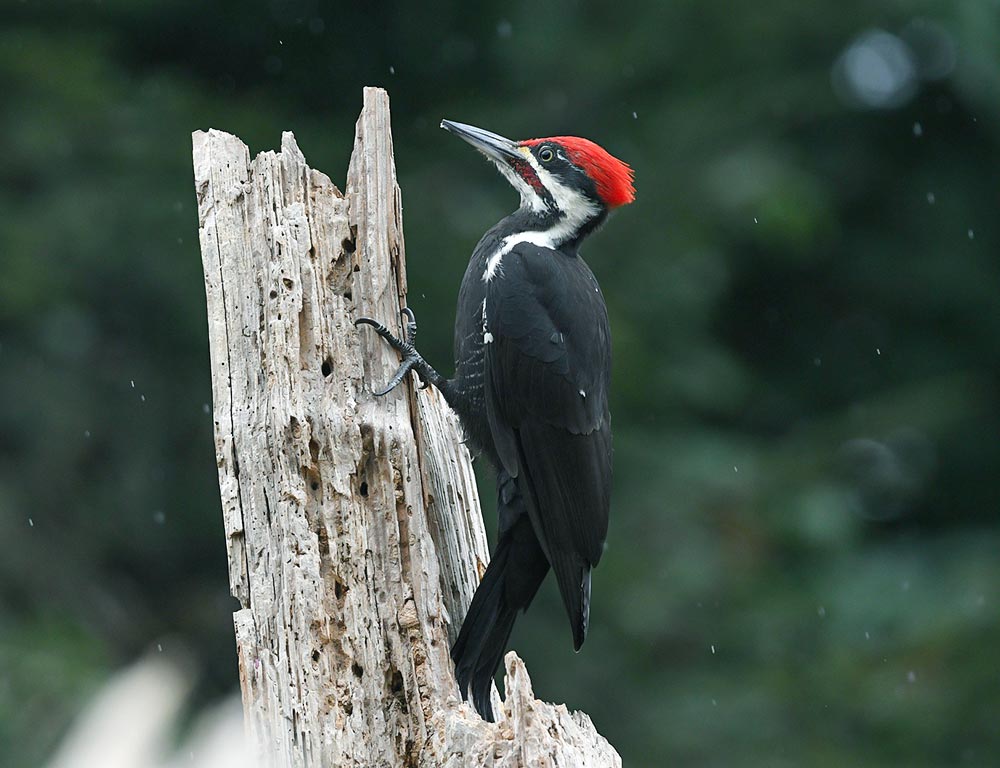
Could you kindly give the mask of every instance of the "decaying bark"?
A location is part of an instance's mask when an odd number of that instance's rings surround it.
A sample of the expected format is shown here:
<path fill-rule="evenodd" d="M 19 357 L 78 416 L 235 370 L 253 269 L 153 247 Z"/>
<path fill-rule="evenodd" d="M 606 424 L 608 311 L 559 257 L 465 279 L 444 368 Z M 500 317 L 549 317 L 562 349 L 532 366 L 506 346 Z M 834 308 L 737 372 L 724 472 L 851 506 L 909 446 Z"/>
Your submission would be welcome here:
<path fill-rule="evenodd" d="M 234 616 L 247 729 L 264 764 L 287 766 L 620 766 L 618 753 L 594 730 L 588 716 L 534 700 L 524 664 L 512 653 L 507 656 L 506 700 L 496 724 L 487 724 L 459 699 L 448 650 L 488 556 L 473 472 L 456 420 L 435 390 L 415 392 L 411 382 L 376 401 L 370 385 L 385 382 L 399 363 L 395 353 L 373 333 L 356 330 L 351 323 L 359 315 L 373 316 L 398 326 L 406 291 L 400 196 L 395 176 L 386 92 L 367 88 L 344 194 L 325 175 L 308 167 L 291 133 L 283 134 L 281 152 L 264 152 L 252 161 L 240 139 L 215 130 L 193 134 L 194 164 L 210 334 L 216 446 L 232 591 L 243 607 Z"/>

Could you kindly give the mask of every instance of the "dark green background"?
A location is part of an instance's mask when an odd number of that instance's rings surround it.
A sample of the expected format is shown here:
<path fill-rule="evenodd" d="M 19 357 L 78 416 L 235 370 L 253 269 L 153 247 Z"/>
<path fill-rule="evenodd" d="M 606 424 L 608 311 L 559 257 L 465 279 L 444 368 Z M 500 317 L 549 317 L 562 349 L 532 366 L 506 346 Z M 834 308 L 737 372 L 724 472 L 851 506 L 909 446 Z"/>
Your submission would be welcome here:
<path fill-rule="evenodd" d="M 513 635 L 542 697 L 586 710 L 631 766 L 984 766 L 1000 764 L 1000 227 L 1000 4 L 990 1 L 555 2 L 322 3 L 317 0 L 9 2 L 0 12 L 0 764 L 38 765 L 106 675 L 158 644 L 189 647 L 201 663 L 200 702 L 233 691 L 237 681 L 212 435 L 206 322 L 190 156 L 190 131 L 211 126 L 239 134 L 254 152 L 278 147 L 281 130 L 293 130 L 311 165 L 343 180 L 364 84 L 388 88 L 403 197 L 411 302 L 420 320 L 424 355 L 449 370 L 453 302 L 466 260 L 479 235 L 515 204 L 515 194 L 467 146 L 437 129 L 441 117 L 468 122 L 517 138 L 570 132 L 593 138 L 635 166 L 638 197 L 584 248 L 608 299 L 615 341 L 616 490 L 608 551 L 595 576 L 592 634 L 577 656 L 551 584 Z M 880 107 L 851 97 L 850 61 L 882 93 Z"/>

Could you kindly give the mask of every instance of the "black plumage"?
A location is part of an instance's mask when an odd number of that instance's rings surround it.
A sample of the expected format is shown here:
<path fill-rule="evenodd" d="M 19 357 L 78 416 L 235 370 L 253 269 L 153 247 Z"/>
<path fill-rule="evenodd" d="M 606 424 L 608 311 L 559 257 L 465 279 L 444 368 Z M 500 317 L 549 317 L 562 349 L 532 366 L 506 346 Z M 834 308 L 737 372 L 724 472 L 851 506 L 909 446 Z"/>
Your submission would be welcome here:
<path fill-rule="evenodd" d="M 515 143 L 478 129 L 445 121 L 444 126 L 484 152 L 522 194 L 522 206 L 486 233 L 472 255 L 459 292 L 455 330 L 456 375 L 447 381 L 431 368 L 407 341 L 395 339 L 378 323 L 361 317 L 403 353 L 404 362 L 391 387 L 410 369 L 440 389 L 458 414 L 472 446 L 487 456 L 497 469 L 499 528 L 497 545 L 452 649 L 459 689 L 488 721 L 493 719 L 490 689 L 518 612 L 527 609 L 551 566 L 571 625 L 574 649 L 580 650 L 588 631 L 592 569 L 600 560 L 607 532 L 611 485 L 611 435 L 609 406 L 611 343 L 607 311 L 597 280 L 579 254 L 580 241 L 604 221 L 610 208 L 631 201 L 631 173 L 626 166 L 586 140 L 564 137 Z"/>

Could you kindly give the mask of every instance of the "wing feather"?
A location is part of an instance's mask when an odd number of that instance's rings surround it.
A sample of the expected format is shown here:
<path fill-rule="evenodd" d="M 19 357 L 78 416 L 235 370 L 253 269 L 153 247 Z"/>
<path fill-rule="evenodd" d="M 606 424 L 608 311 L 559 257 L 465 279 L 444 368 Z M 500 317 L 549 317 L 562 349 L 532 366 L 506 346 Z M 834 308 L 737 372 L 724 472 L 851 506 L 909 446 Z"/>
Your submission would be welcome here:
<path fill-rule="evenodd" d="M 606 308 L 593 274 L 579 257 L 523 243 L 504 256 L 502 278 L 494 279 L 487 288 L 486 320 L 493 341 L 486 345 L 486 408 L 500 463 L 522 488 L 533 527 L 559 581 L 560 590 L 573 624 L 575 645 L 579 647 L 586 632 L 589 609 L 590 570 L 600 559 L 607 530 L 611 482 L 611 437 L 608 398 L 610 371 L 610 337 Z"/>

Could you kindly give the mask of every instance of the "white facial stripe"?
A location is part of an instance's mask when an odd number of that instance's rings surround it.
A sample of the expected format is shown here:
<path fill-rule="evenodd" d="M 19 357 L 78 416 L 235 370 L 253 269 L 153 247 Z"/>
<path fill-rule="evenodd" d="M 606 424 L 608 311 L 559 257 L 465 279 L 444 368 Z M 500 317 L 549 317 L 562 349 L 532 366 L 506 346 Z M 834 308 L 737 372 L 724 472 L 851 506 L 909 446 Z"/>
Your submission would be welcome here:
<path fill-rule="evenodd" d="M 541 166 L 533 155 L 528 153 L 527 158 L 544 186 L 550 193 L 562 217 L 555 227 L 550 230 L 552 240 L 558 244 L 566 237 L 579 230 L 582 225 L 599 213 L 599 207 L 580 191 L 564 185 L 552 174 Z"/>
<path fill-rule="evenodd" d="M 588 221 L 600 213 L 599 206 L 582 193 L 560 183 L 553 174 L 541 167 L 532 153 L 526 148 L 521 148 L 522 153 L 554 200 L 556 207 L 561 215 L 554 225 L 547 230 L 522 232 L 505 238 L 496 252 L 488 259 L 486 269 L 482 277 L 484 282 L 489 282 L 498 274 L 502 276 L 502 260 L 518 243 L 529 243 L 545 248 L 556 249 L 575 233 Z M 497 162 L 497 167 L 520 193 L 523 207 L 540 212 L 546 208 L 546 203 L 525 180 L 504 163 Z"/>
<path fill-rule="evenodd" d="M 537 212 L 544 210 L 546 204 L 533 188 L 512 168 L 506 162 L 500 161 L 494 161 L 498 169 L 518 192 L 521 198 L 521 207 Z"/>

